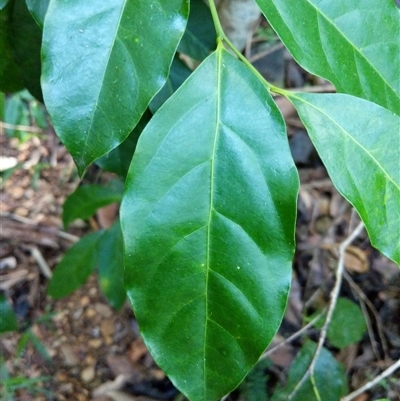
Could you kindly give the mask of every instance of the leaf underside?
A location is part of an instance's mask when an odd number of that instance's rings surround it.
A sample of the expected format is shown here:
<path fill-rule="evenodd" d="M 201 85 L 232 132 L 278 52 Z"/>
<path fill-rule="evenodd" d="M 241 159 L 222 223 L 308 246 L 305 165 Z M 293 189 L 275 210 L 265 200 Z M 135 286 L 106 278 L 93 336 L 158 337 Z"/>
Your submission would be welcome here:
<path fill-rule="evenodd" d="M 81 174 L 88 165 L 117 146 L 127 137 L 139 120 L 154 95 L 164 84 L 174 54 L 185 28 L 188 10 L 187 0 L 140 0 L 136 1 L 116 0 L 98 3 L 94 8 L 92 3 L 79 0 L 64 1 L 56 0 L 50 3 L 44 24 L 42 57 L 43 61 L 42 87 L 45 101 L 57 133 L 72 155 Z"/>
<path fill-rule="evenodd" d="M 334 1 L 302 0 L 291 2 L 284 0 L 256 0 L 267 19 L 299 64 L 309 71 L 331 81 L 339 92 L 343 92 L 372 101 L 400 115 L 400 79 L 399 68 L 394 66 L 400 66 L 400 11 L 396 6 L 394 1 L 368 0 L 357 1 L 339 0 Z"/>
<path fill-rule="evenodd" d="M 125 279 L 126 287 L 145 341 L 156 361 L 181 391 L 193 401 L 217 400 L 237 386 L 257 360 L 276 332 L 283 316 L 291 280 L 291 264 L 294 248 L 294 228 L 298 179 L 289 151 L 283 119 L 267 90 L 247 68 L 224 50 L 220 48 L 203 62 L 182 86 L 159 110 L 141 135 L 128 175 L 121 211 L 121 220 L 125 245 Z"/>
<path fill-rule="evenodd" d="M 366 227 L 372 244 L 385 255 L 400 265 L 400 117 L 393 113 L 371 102 L 348 95 L 338 94 L 320 94 L 292 93 L 288 96 L 296 108 L 336 188 L 358 211 Z"/>

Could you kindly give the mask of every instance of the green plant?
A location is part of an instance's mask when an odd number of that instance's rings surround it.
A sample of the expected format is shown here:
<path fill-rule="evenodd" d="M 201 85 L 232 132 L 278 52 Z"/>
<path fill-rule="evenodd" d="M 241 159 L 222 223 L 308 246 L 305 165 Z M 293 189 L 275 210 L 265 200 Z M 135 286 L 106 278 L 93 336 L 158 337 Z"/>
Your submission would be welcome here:
<path fill-rule="evenodd" d="M 180 390 L 192 400 L 216 400 L 237 386 L 256 362 L 278 329 L 285 309 L 290 284 L 298 179 L 287 143 L 285 125 L 271 94 L 286 96 L 296 108 L 336 188 L 355 207 L 363 221 L 373 245 L 391 259 L 400 264 L 400 181 L 399 161 L 400 83 L 397 67 L 400 63 L 399 10 L 392 0 L 343 1 L 327 2 L 312 1 L 256 0 L 260 8 L 284 44 L 303 68 L 334 83 L 339 94 L 294 93 L 274 86 L 264 80 L 223 33 L 213 0 L 208 10 L 202 1 L 191 0 L 191 15 L 188 0 L 121 1 L 91 3 L 80 0 L 50 1 L 47 14 L 41 2 L 17 0 L 2 2 L 0 39 L 5 55 L 0 64 L 0 79 L 6 92 L 27 87 L 41 96 L 36 74 L 28 74 L 24 63 L 19 70 L 15 60 L 26 57 L 42 71 L 41 90 L 56 131 L 74 158 L 80 175 L 96 160 L 127 178 L 120 212 L 125 254 L 125 284 L 145 341 L 154 358 Z M 90 273 L 103 233 L 96 233 L 72 252 L 92 260 L 87 267 Z M 30 28 L 30 51 L 23 54 L 10 32 L 21 35 Z M 177 50 L 202 63 L 193 73 L 176 55 Z M 54 294 L 67 291 L 55 276 L 49 291 Z M 38 25 L 20 24 L 29 9 Z M 75 271 L 75 278 L 79 286 L 87 273 Z M 343 394 L 344 384 L 339 380 L 334 394 Z M 319 377 L 311 377 L 305 385 L 315 387 Z M 333 363 L 324 350 L 321 358 Z M 308 358 L 312 345 L 302 351 Z M 128 160 L 134 151 L 132 162 L 127 171 Z M 147 108 L 154 114 L 150 119 Z"/>

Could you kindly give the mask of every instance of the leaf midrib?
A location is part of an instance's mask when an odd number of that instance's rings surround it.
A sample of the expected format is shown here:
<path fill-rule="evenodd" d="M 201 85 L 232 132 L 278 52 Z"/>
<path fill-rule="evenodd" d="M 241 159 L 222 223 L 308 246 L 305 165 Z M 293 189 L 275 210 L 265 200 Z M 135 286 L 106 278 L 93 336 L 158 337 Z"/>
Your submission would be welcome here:
<path fill-rule="evenodd" d="M 211 157 L 210 180 L 210 200 L 208 221 L 207 225 L 206 256 L 206 270 L 205 293 L 205 314 L 204 337 L 203 360 L 203 399 L 206 400 L 206 394 L 207 390 L 206 383 L 206 348 L 207 342 L 208 320 L 208 286 L 210 267 L 210 253 L 211 231 L 211 224 L 213 209 L 214 182 L 215 160 L 216 149 L 218 140 L 220 123 L 220 111 L 221 99 L 220 95 L 221 89 L 222 53 L 221 45 L 219 44 L 216 51 L 217 55 L 217 80 L 216 103 L 216 128 L 215 130 L 213 147 Z"/>

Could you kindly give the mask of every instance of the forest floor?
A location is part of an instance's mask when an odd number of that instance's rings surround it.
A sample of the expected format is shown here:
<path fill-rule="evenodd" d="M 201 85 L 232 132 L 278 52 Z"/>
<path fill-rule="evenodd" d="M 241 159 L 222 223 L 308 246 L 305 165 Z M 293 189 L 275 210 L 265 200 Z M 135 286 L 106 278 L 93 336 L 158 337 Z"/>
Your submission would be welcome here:
<path fill-rule="evenodd" d="M 20 330 L 0 336 L 2 364 L 2 391 L 8 391 L 14 401 L 69 400 L 120 401 L 185 400 L 155 364 L 141 339 L 137 323 L 128 303 L 118 312 L 111 308 L 102 294 L 95 273 L 80 290 L 60 300 L 54 300 L 45 294 L 52 270 L 69 247 L 83 234 L 108 225 L 116 216 L 115 211 L 103 210 L 87 222 L 77 221 L 64 233 L 61 218 L 64 199 L 80 184 L 73 161 L 52 130 L 48 129 L 39 134 L 33 134 L 24 143 L 2 131 L 0 136 L 1 156 L 6 160 L 17 160 L 17 166 L 9 176 L 2 175 L 0 207 L 1 216 L 0 275 L 0 289 L 15 310 Z M 298 166 L 301 182 L 298 211 L 297 242 L 292 287 L 287 311 L 282 325 L 272 344 L 277 344 L 302 328 L 304 310 L 316 310 L 326 305 L 334 282 L 334 270 L 338 262 L 337 244 L 344 240 L 358 219 L 347 202 L 338 194 L 317 156 L 297 115 L 285 100 L 278 100 L 287 122 L 292 153 Z M 340 295 L 361 305 L 368 329 L 359 341 L 342 349 L 330 345 L 330 350 L 343 365 L 347 374 L 350 391 L 358 388 L 400 358 L 400 272 L 397 266 L 372 248 L 364 230 L 347 250 L 345 264 L 346 272 Z M 268 368 L 269 380 L 266 385 L 271 388 L 284 376 L 301 345 L 301 338 L 280 348 L 270 356 L 273 365 Z M 385 397 L 395 401 L 400 401 L 400 373 L 396 372 L 370 391 L 357 396 L 356 401 L 374 400 Z M 292 86 L 305 86 L 308 79 L 305 72 L 285 61 L 282 75 L 286 82 L 290 77 Z M 241 391 L 235 391 L 228 400 L 246 400 Z M 332 88 L 326 82 L 314 82 L 323 92 Z M 318 339 L 318 330 L 312 329 L 306 333 L 313 340 Z"/>

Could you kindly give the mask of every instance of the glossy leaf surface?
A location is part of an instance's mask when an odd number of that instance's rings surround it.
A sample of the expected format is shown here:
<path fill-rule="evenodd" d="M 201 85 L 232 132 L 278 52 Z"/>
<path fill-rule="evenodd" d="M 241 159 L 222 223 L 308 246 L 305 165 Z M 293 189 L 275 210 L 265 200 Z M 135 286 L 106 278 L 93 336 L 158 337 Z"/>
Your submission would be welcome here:
<path fill-rule="evenodd" d="M 83 237 L 66 252 L 63 258 L 53 271 L 53 275 L 50 281 L 47 292 L 51 296 L 56 299 L 66 296 L 82 286 L 98 264 L 98 246 L 105 231 L 96 231 Z"/>
<path fill-rule="evenodd" d="M 111 305 L 118 310 L 122 307 L 126 299 L 126 293 L 124 285 L 124 269 L 122 233 L 119 221 L 116 221 L 110 229 L 106 230 L 101 240 L 99 247 L 99 281 L 102 291 Z"/>
<path fill-rule="evenodd" d="M 144 339 L 155 360 L 181 391 L 193 401 L 216 401 L 237 386 L 257 360 L 272 338 L 280 324 L 286 303 L 291 279 L 291 263 L 294 247 L 294 226 L 298 180 L 288 146 L 283 120 L 269 93 L 259 80 L 240 62 L 220 47 L 216 52 L 204 61 L 181 87 L 158 111 L 141 135 L 128 175 L 121 211 L 121 221 L 125 244 L 125 283 Z"/>
<path fill-rule="evenodd" d="M 327 401 L 338 401 L 341 397 L 347 393 L 347 380 L 344 369 L 328 350 L 323 348 L 316 362 L 314 373 L 315 386 L 322 400 Z M 302 348 L 290 367 L 289 371 L 288 380 L 284 388 L 278 389 L 270 401 L 286 401 L 288 397 L 302 378 L 304 374 L 309 366 L 316 349 L 316 344 L 309 340 Z M 296 395 L 291 399 L 294 401 L 318 401 L 310 379 L 308 379 L 300 388 Z"/>
<path fill-rule="evenodd" d="M 385 255 L 400 265 L 400 135 L 400 117 L 393 113 L 373 103 L 347 95 L 335 94 L 326 94 L 322 95 L 301 93 L 287 94 L 298 112 L 336 188 L 358 211 L 366 227 L 372 244 Z"/>
<path fill-rule="evenodd" d="M 86 219 L 94 215 L 96 211 L 100 208 L 116 202 L 120 202 L 122 197 L 123 185 L 118 181 L 112 181 L 107 185 L 100 185 L 94 184 L 81 186 L 66 199 L 63 206 L 63 215 L 62 215 L 64 227 L 67 228 L 70 223 L 76 219 Z"/>
<path fill-rule="evenodd" d="M 11 331 L 13 331 L 17 330 L 18 326 L 16 316 L 11 306 L 3 294 L 0 294 L 0 334 Z"/>
<path fill-rule="evenodd" d="M 139 120 L 154 95 L 165 83 L 173 56 L 185 28 L 188 9 L 187 0 L 142 0 L 136 1 L 114 0 L 98 3 L 95 8 L 92 3 L 78 0 L 64 1 L 56 0 L 50 2 L 44 25 L 42 86 L 45 100 L 57 133 L 72 155 L 81 174 L 88 165 L 117 146 L 128 136 Z"/>
<path fill-rule="evenodd" d="M 301 66 L 313 73 L 329 80 L 334 84 L 339 92 L 343 92 L 370 100 L 400 115 L 400 78 L 399 69 L 393 66 L 400 66 L 400 12 L 393 1 L 370 0 L 356 1 L 341 0 L 331 1 L 309 0 L 290 1 L 282 0 L 256 0 L 264 14 L 289 50 Z"/>

